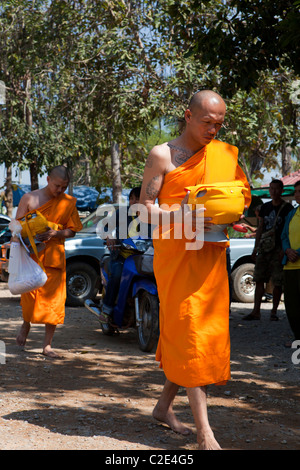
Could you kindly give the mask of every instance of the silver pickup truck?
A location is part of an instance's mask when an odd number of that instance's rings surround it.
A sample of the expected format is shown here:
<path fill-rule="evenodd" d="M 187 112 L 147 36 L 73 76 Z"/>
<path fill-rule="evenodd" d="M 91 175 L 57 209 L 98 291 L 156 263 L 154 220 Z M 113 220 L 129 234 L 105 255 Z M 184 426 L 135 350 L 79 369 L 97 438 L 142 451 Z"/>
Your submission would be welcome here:
<path fill-rule="evenodd" d="M 107 249 L 104 244 L 102 239 L 97 236 L 96 229 L 99 219 L 96 212 L 86 218 L 83 222 L 83 229 L 73 238 L 65 240 L 65 248 L 67 271 L 67 305 L 74 306 L 83 305 L 86 298 L 95 298 L 101 286 L 100 271 L 100 260 Z M 233 300 L 240 302 L 253 302 L 255 286 L 253 279 L 254 264 L 251 258 L 254 244 L 254 239 L 241 238 L 230 238 L 230 251 L 232 290 Z M 6 282 L 8 277 L 7 273 L 9 252 L 9 243 L 2 244 L 1 255 L 1 267 L 0 274 L 1 280 Z"/>
<path fill-rule="evenodd" d="M 100 284 L 99 268 L 101 259 L 106 250 L 102 240 L 97 235 L 95 231 L 95 225 L 90 227 L 84 227 L 74 238 L 66 240 L 65 244 L 67 268 L 67 287 L 68 299 L 67 301 L 69 305 L 77 305 L 82 304 L 84 299 L 93 297 L 97 294 Z M 240 302 L 254 302 L 255 283 L 253 281 L 254 264 L 251 256 L 255 241 L 254 239 L 240 238 L 230 238 L 230 256 L 232 295 L 234 300 Z"/>
<path fill-rule="evenodd" d="M 254 265 L 251 255 L 255 244 L 255 239 L 247 238 L 230 238 L 230 258 L 231 270 L 232 292 L 233 300 L 240 302 L 246 302 L 244 303 L 254 302 L 255 283 L 253 281 Z"/>

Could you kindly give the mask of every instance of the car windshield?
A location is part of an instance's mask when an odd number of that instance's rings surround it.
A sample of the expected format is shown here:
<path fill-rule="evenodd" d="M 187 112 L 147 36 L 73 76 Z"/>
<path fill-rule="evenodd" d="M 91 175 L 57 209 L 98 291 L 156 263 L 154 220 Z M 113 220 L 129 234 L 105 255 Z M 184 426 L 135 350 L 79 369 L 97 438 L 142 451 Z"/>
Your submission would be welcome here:
<path fill-rule="evenodd" d="M 97 233 L 97 226 L 100 221 L 104 218 L 108 218 L 112 215 L 114 208 L 115 210 L 117 209 L 117 205 L 113 204 L 104 204 L 100 206 L 99 206 L 97 210 L 85 218 L 82 222 L 83 227 L 80 233 Z"/>
<path fill-rule="evenodd" d="M 4 230 L 8 225 L 10 221 L 10 219 L 8 217 L 4 216 L 1 214 L 0 215 L 0 231 Z"/>
<path fill-rule="evenodd" d="M 101 216 L 97 216 L 96 212 L 92 214 L 91 214 L 86 218 L 82 221 L 83 228 L 82 228 L 81 232 L 88 233 L 96 233 L 96 228 L 98 223 L 103 217 Z"/>

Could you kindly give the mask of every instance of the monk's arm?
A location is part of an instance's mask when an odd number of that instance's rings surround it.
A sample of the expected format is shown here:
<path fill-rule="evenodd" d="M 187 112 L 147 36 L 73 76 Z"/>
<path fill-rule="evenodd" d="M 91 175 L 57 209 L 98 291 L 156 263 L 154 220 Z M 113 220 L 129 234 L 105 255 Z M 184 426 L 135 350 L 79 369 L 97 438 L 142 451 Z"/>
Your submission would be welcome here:
<path fill-rule="evenodd" d="M 165 210 L 155 204 L 155 202 L 160 193 L 169 164 L 170 159 L 165 148 L 158 146 L 152 149 L 146 161 L 140 197 L 140 204 L 144 206 L 143 210 L 140 211 L 139 217 L 141 221 L 149 224 L 160 225 L 164 221 L 168 220 L 170 224 L 177 223 L 184 223 L 184 207 L 188 202 L 188 193 L 181 203 L 181 207 L 174 210 Z M 197 216 L 196 211 L 192 211 L 192 224 L 194 224 Z M 207 223 L 208 225 L 205 230 L 209 228 L 209 218 L 204 218 L 205 224 Z"/>
<path fill-rule="evenodd" d="M 29 194 L 25 194 L 21 197 L 17 210 L 15 219 L 19 219 L 25 216 L 25 215 L 29 210 Z"/>
<path fill-rule="evenodd" d="M 71 238 L 75 236 L 76 232 L 68 228 L 60 230 L 55 230 L 50 228 L 45 232 L 35 236 L 38 241 L 48 241 L 53 238 L 58 239 L 62 239 Z"/>
<path fill-rule="evenodd" d="M 53 235 L 53 238 L 71 238 L 75 236 L 76 232 L 68 228 L 65 229 L 56 231 L 56 234 Z"/>
<path fill-rule="evenodd" d="M 146 161 L 139 203 L 144 206 L 144 210 L 141 211 L 139 216 L 142 221 L 146 223 L 161 223 L 163 215 L 166 211 L 161 209 L 155 202 L 161 190 L 165 176 L 167 163 L 166 161 L 166 157 L 159 147 L 154 147 L 149 154 Z"/>

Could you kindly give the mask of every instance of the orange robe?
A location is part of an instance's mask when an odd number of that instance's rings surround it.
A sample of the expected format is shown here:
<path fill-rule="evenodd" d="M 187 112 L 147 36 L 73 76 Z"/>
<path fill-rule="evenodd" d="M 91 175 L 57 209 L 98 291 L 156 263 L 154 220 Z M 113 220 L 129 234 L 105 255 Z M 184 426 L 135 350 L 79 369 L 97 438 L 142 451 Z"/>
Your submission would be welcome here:
<path fill-rule="evenodd" d="M 160 302 L 160 334 L 156 356 L 167 378 L 172 382 L 185 387 L 204 386 L 210 384 L 225 384 L 230 378 L 229 296 L 228 276 L 226 261 L 226 248 L 229 242 L 205 242 L 202 249 L 194 250 L 186 250 L 186 244 L 192 241 L 185 238 L 172 237 L 173 228 L 165 232 L 160 226 L 160 235 L 154 234 L 154 269 Z M 249 206 L 251 199 L 250 189 L 245 176 L 237 162 L 238 151 L 236 147 L 214 140 L 183 164 L 166 175 L 159 196 L 159 204 L 180 204 L 186 194 L 185 187 L 199 184 L 225 181 L 242 180 L 246 188 L 245 204 Z"/>
<path fill-rule="evenodd" d="M 46 248 L 39 253 L 39 258 L 43 264 L 48 278 L 44 286 L 33 291 L 21 295 L 21 301 L 23 317 L 25 321 L 33 323 L 51 324 L 55 325 L 64 323 L 66 292 L 66 265 L 63 239 L 52 239 L 46 243 Z M 63 193 L 59 196 L 50 200 L 38 209 L 49 221 L 62 225 L 64 229 L 70 229 L 75 232 L 79 231 L 82 227 L 76 206 L 76 198 Z M 31 256 L 35 259 L 34 255 Z"/>

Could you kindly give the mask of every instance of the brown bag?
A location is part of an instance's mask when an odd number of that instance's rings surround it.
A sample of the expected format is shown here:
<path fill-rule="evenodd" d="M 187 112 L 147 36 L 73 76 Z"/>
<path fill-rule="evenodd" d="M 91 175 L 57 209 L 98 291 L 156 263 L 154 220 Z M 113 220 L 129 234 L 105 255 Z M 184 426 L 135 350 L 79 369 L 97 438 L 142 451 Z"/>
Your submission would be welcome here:
<path fill-rule="evenodd" d="M 260 243 L 259 247 L 261 252 L 263 253 L 267 253 L 273 250 L 275 247 L 276 242 L 275 237 L 275 229 L 272 229 L 266 232 L 261 235 Z"/>
<path fill-rule="evenodd" d="M 261 253 L 268 253 L 275 249 L 276 243 L 276 237 L 275 233 L 276 223 L 279 215 L 282 209 L 285 205 L 285 201 L 281 206 L 276 216 L 273 228 L 263 233 L 261 236 L 259 247 Z"/>

